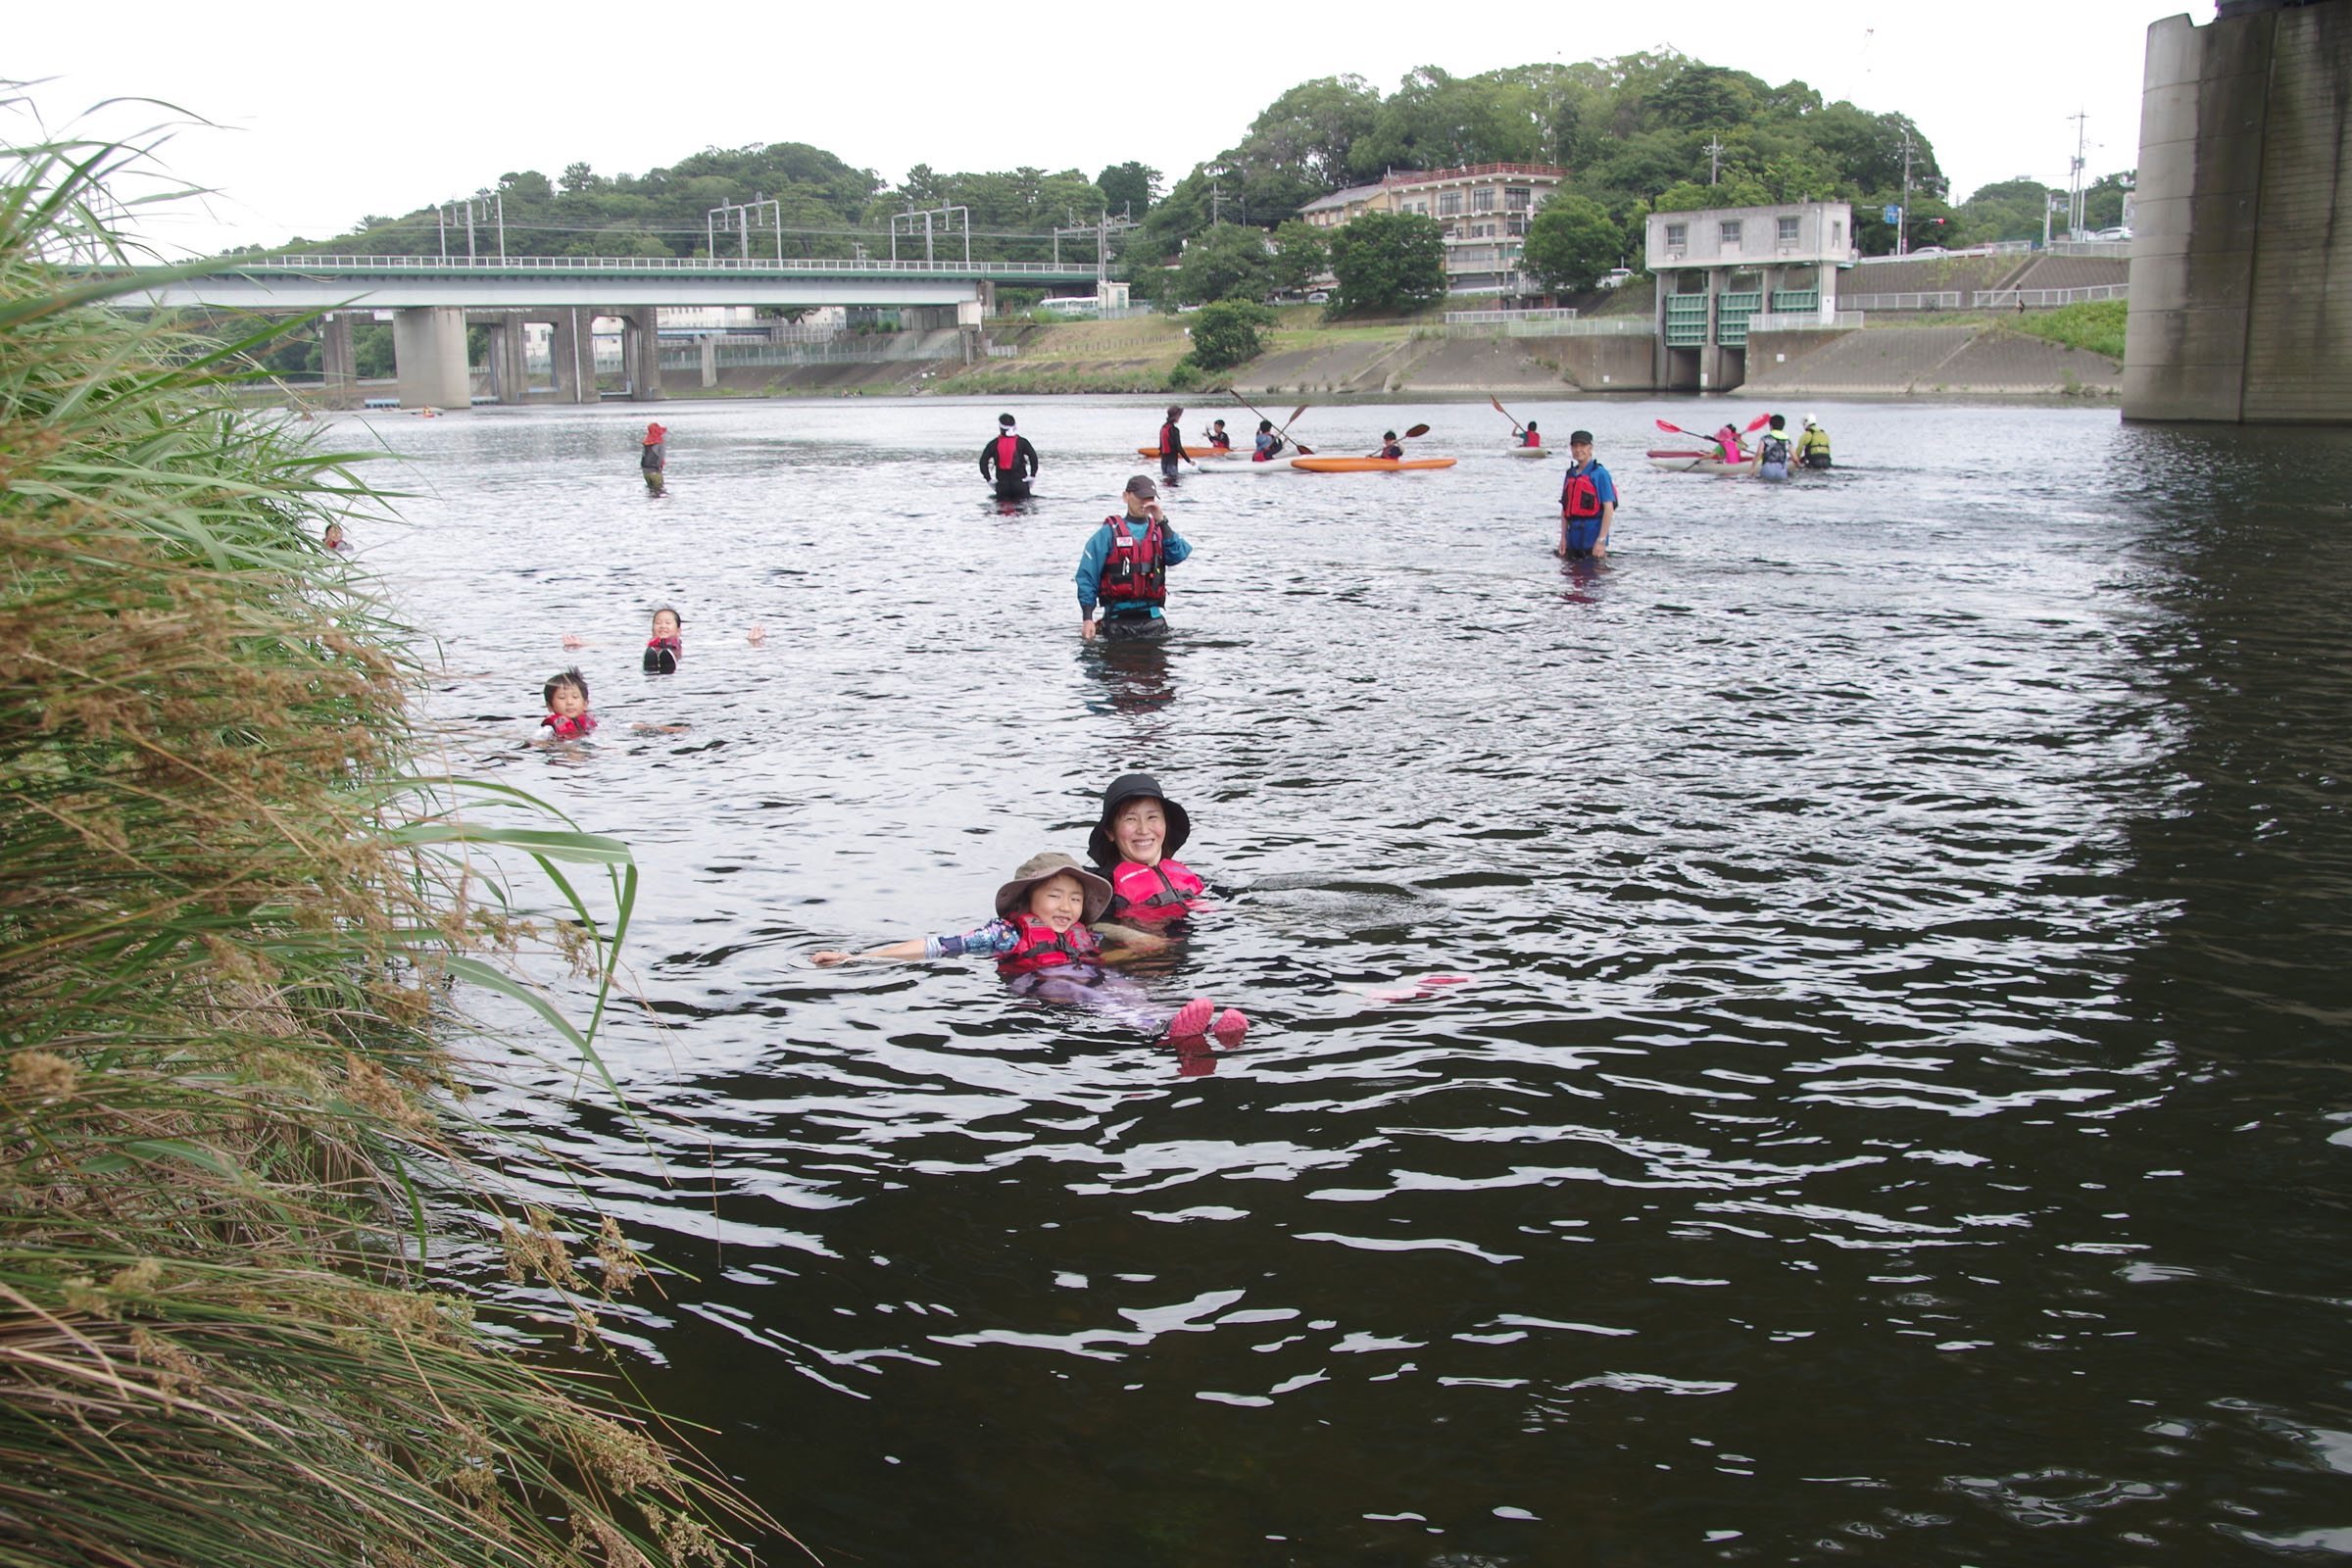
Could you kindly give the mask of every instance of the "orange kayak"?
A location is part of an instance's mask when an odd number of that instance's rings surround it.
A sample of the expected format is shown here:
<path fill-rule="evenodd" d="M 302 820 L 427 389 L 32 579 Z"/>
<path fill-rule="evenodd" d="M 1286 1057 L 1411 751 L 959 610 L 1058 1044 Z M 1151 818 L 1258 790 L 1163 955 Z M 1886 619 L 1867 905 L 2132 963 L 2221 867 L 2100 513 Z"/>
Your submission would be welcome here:
<path fill-rule="evenodd" d="M 1454 466 L 1457 460 L 1450 458 L 1405 459 L 1316 457 L 1292 460 L 1291 466 L 1295 468 L 1315 472 L 1343 472 L 1440 469 Z"/>
<path fill-rule="evenodd" d="M 1184 449 L 1186 457 L 1196 460 L 1218 458 L 1232 458 L 1240 455 L 1235 450 L 1209 447 L 1188 447 Z M 1160 456 L 1159 448 L 1153 447 L 1148 448 L 1138 447 L 1139 456 L 1154 458 Z"/>

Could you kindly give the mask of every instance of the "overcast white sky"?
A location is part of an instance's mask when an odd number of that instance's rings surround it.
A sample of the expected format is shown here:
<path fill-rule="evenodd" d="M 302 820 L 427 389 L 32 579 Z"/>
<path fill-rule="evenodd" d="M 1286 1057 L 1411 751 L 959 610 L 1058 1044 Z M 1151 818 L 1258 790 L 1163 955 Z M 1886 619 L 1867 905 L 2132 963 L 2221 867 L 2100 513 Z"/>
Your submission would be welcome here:
<path fill-rule="evenodd" d="M 2135 164 L 2145 28 L 2155 19 L 2184 13 L 2209 23 L 2212 0 L 1984 0 L 1953 6 L 1838 0 L 1528 5 L 1474 14 L 1392 0 L 1337 6 L 954 7 L 923 3 L 846 8 L 710 0 L 695 6 L 570 4 L 189 6 L 182 0 L 131 0 L 86 18 L 70 6 L 25 4 L 7 24 L 0 75 L 40 83 L 32 95 L 53 129 L 109 96 L 163 98 L 220 126 L 181 131 L 167 154 L 175 174 L 220 193 L 155 236 L 189 250 L 340 233 L 366 213 L 398 214 L 490 184 L 501 172 L 586 161 L 602 172 L 640 172 L 708 146 L 806 140 L 894 180 L 918 161 L 946 170 L 1099 168 L 1135 157 L 1175 176 L 1235 142 L 1268 100 L 1304 78 L 1353 73 L 1386 90 L 1424 63 L 1460 74 L 1545 59 L 1575 61 L 1671 45 L 1705 62 L 1744 69 L 1777 84 L 1793 76 L 1874 112 L 1908 111 L 1932 138 L 1957 194 L 2021 173 L 2063 185 L 2076 132 L 2067 116 L 2087 111 L 2091 175 Z M 93 122 L 119 132 L 164 118 L 155 110 L 120 108 Z"/>

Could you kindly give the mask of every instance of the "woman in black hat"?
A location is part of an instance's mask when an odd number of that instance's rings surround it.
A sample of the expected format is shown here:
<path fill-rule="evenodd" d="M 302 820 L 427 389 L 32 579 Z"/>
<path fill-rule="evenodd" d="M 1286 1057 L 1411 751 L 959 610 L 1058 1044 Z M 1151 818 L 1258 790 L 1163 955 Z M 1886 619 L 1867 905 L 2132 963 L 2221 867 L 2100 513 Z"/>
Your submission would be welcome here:
<path fill-rule="evenodd" d="M 1104 918 L 1122 928 L 1118 935 L 1162 940 L 1169 925 L 1206 903 L 1203 880 L 1172 857 L 1190 837 L 1189 813 L 1166 797 L 1152 774 L 1132 773 L 1115 778 L 1104 791 L 1101 816 L 1089 839 L 1090 855 L 1100 874 L 1110 884 L 1112 895 Z"/>

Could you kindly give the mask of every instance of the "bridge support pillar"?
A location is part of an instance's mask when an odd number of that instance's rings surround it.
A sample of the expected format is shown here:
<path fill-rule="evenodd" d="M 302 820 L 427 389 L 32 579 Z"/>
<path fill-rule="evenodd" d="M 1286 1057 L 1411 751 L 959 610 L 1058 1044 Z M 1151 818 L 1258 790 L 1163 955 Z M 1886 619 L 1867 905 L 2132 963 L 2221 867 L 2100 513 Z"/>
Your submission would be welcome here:
<path fill-rule="evenodd" d="M 321 364 L 324 385 L 323 404 L 330 409 L 351 409 L 360 406 L 353 317 L 349 312 L 331 312 L 321 319 Z"/>
<path fill-rule="evenodd" d="M 464 310 L 452 307 L 415 307 L 398 310 L 394 321 L 394 349 L 401 406 L 469 409 L 471 398 Z"/>
<path fill-rule="evenodd" d="M 716 354 L 717 339 L 715 335 L 707 334 L 700 339 L 701 359 L 701 386 L 706 389 L 715 388 L 718 383 Z"/>
<path fill-rule="evenodd" d="M 623 365 L 629 383 L 631 401 L 656 401 L 663 398 L 659 358 L 658 309 L 649 307 L 629 312 L 614 313 L 623 323 Z"/>
<path fill-rule="evenodd" d="M 523 312 L 505 311 L 501 313 L 489 342 L 493 392 L 502 407 L 519 406 L 525 403 L 529 387 Z"/>
<path fill-rule="evenodd" d="M 595 375 L 593 327 L 594 312 L 580 308 L 565 308 L 551 313 L 552 331 L 551 356 L 558 404 L 594 404 L 600 401 Z"/>

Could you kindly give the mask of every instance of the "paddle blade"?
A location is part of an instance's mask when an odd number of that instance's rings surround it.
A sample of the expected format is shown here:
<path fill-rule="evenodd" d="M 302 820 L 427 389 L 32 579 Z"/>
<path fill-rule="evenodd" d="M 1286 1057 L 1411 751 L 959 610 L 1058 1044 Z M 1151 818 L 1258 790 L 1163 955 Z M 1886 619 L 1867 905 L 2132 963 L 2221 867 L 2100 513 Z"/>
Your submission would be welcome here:
<path fill-rule="evenodd" d="M 1417 438 L 1426 434 L 1432 427 L 1426 423 L 1420 423 L 1412 426 L 1403 433 L 1405 438 Z"/>
<path fill-rule="evenodd" d="M 1656 427 L 1666 432 L 1690 435 L 1694 433 L 1686 430 L 1661 418 L 1654 420 Z"/>
<path fill-rule="evenodd" d="M 1294 450 L 1301 456 L 1314 456 L 1314 450 L 1303 445 L 1303 443 L 1293 440 L 1291 444 Z"/>
<path fill-rule="evenodd" d="M 1763 427 L 1769 423 L 1771 416 L 1768 414 L 1759 416 L 1743 427 L 1742 433 L 1751 433 Z"/>

